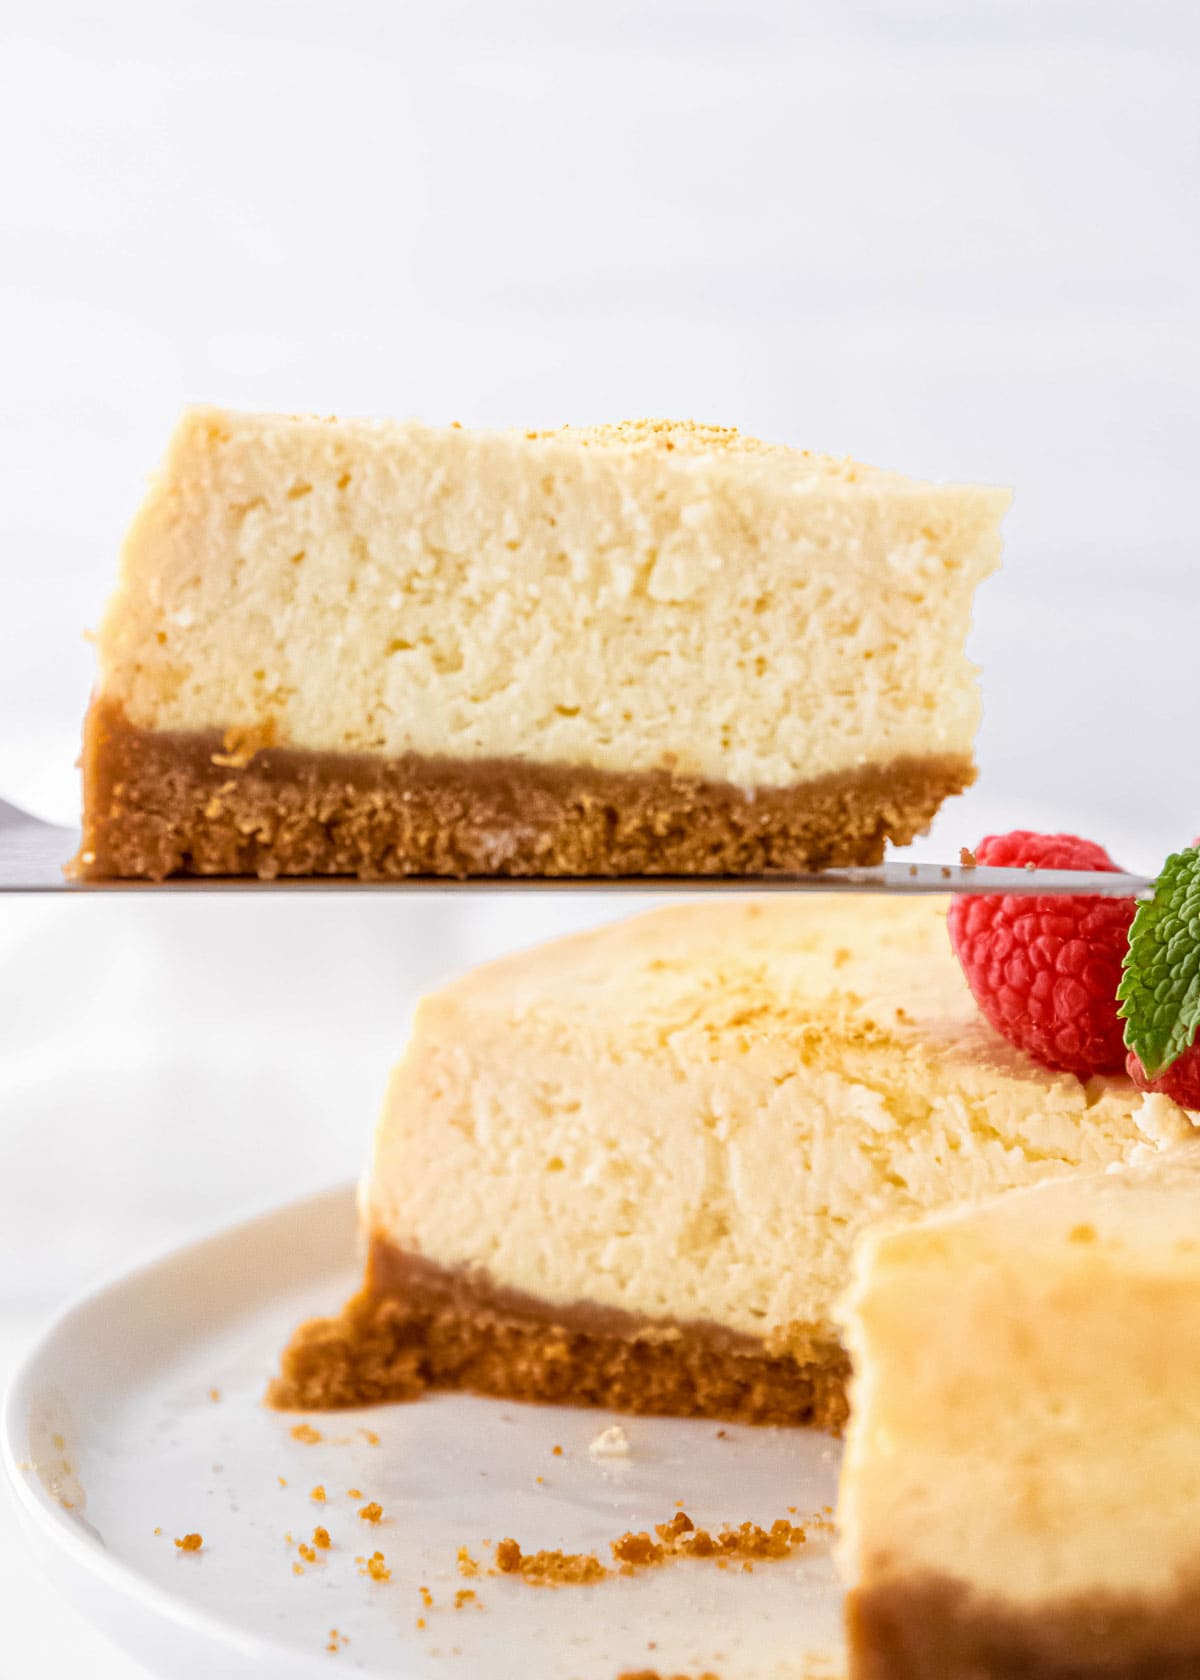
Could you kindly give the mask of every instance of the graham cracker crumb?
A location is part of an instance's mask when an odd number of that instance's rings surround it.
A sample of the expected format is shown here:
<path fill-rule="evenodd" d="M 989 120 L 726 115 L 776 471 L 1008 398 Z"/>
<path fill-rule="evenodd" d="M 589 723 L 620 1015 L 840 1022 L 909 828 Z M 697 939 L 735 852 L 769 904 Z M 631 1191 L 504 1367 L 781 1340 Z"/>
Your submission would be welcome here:
<path fill-rule="evenodd" d="M 288 1485 L 287 1479 L 282 1476 L 277 1476 L 278 1485 L 282 1488 L 286 1488 Z"/>
<path fill-rule="evenodd" d="M 496 860 L 496 830 L 511 830 L 510 777 L 486 780 L 472 763 L 458 770 L 420 760 L 387 767 L 385 780 L 365 779 L 335 756 L 285 747 L 277 738 L 280 728 L 243 731 L 228 742 L 214 730 L 177 733 L 134 728 L 113 703 L 100 700 L 88 715 L 84 847 L 75 869 L 90 876 L 161 879 L 173 874 L 357 874 L 374 877 L 420 874 L 515 875 L 742 874 L 773 869 L 812 870 L 881 862 L 887 832 L 898 847 L 925 830 L 943 800 L 971 783 L 974 769 L 967 755 L 943 754 L 831 773 L 793 787 L 761 789 L 749 803 L 739 789 L 689 776 L 668 779 L 563 765 L 557 775 L 529 774 L 537 820 L 525 825 L 500 866 Z M 308 1410 L 286 1373 L 273 1389 L 274 1403 Z M 206 818 L 204 809 L 240 765 L 218 817 Z M 272 691 L 262 704 L 285 705 L 283 692 Z M 268 745 L 273 750 L 266 765 L 255 754 Z M 620 826 L 607 820 L 613 808 L 623 813 Z M 447 849 L 448 824 L 457 842 Z"/>
<path fill-rule="evenodd" d="M 364 1560 L 364 1567 L 358 1572 L 377 1582 L 387 1582 L 391 1577 L 391 1570 L 387 1567 L 383 1554 L 379 1551 L 375 1551 L 370 1558 Z"/>
<path fill-rule="evenodd" d="M 312 1500 L 321 1503 L 326 1502 L 326 1491 L 323 1484 L 318 1484 L 311 1489 L 309 1498 Z"/>
<path fill-rule="evenodd" d="M 781 1560 L 806 1541 L 806 1529 L 780 1517 L 767 1529 L 748 1521 L 736 1526 L 724 1525 L 716 1534 L 696 1527 L 685 1511 L 678 1510 L 669 1521 L 655 1526 L 654 1537 L 646 1531 L 628 1532 L 610 1544 L 616 1568 L 607 1568 L 594 1553 L 567 1553 L 550 1549 L 526 1554 L 511 1536 L 499 1542 L 494 1553 L 497 1572 L 518 1575 L 529 1584 L 538 1586 L 591 1584 L 618 1574 L 625 1575 L 680 1559 L 715 1559 L 722 1569 L 733 1559 L 751 1567 L 754 1560 Z"/>
<path fill-rule="evenodd" d="M 261 723 L 246 727 L 234 727 L 224 731 L 223 742 L 224 751 L 211 753 L 211 762 L 218 767 L 244 769 L 259 752 L 275 745 L 278 739 L 278 720 L 273 717 L 266 717 Z"/>
<path fill-rule="evenodd" d="M 427 1608 L 432 1607 L 434 1602 L 432 1595 L 428 1588 L 422 1585 L 418 1589 L 423 1605 Z"/>
<path fill-rule="evenodd" d="M 213 1387 L 208 1390 L 208 1396 L 211 1402 L 215 1403 L 221 1401 L 221 1392 L 219 1388 Z"/>
<path fill-rule="evenodd" d="M 459 1610 L 469 1603 L 477 1601 L 477 1594 L 474 1589 L 465 1588 L 456 1590 L 454 1598 L 454 1609 Z"/>
<path fill-rule="evenodd" d="M 963 869 L 973 869 L 977 867 L 977 860 L 973 851 L 969 848 L 964 846 L 960 850 L 960 864 Z"/>
<path fill-rule="evenodd" d="M 632 1569 L 659 1564 L 666 1555 L 664 1549 L 652 1541 L 648 1533 L 642 1532 L 636 1533 L 628 1532 L 610 1546 L 616 1562 L 628 1565 Z"/>
<path fill-rule="evenodd" d="M 327 1530 L 322 1526 L 317 1526 L 313 1532 L 312 1542 L 315 1547 L 326 1550 L 331 1548 L 331 1539 Z"/>
<path fill-rule="evenodd" d="M 373 1446 L 378 1446 L 380 1443 L 380 1435 L 371 1429 L 363 1428 L 361 1432 L 367 1443 Z"/>
<path fill-rule="evenodd" d="M 203 1547 L 203 1539 L 200 1533 L 187 1533 L 181 1538 L 175 1538 L 174 1545 L 183 1552 L 197 1552 Z"/>
<path fill-rule="evenodd" d="M 525 1556 L 515 1539 L 505 1538 L 497 1545 L 495 1554 L 497 1569 L 503 1574 L 517 1574 L 529 1584 L 541 1586 L 591 1584 L 604 1578 L 609 1572 L 594 1553 L 566 1553 L 560 1550 L 542 1550 Z"/>
<path fill-rule="evenodd" d="M 651 1669 L 640 1669 L 633 1671 L 624 1671 L 618 1676 L 618 1680 L 692 1680 L 694 1678 L 684 1674 L 667 1675 Z M 695 1676 L 694 1680 L 719 1680 L 718 1676 L 711 1671 L 706 1670 Z"/>
<path fill-rule="evenodd" d="M 351 1499 L 358 1499 L 364 1497 L 358 1488 L 353 1488 L 348 1490 L 347 1491 L 347 1497 Z"/>
<path fill-rule="evenodd" d="M 323 1438 L 321 1432 L 305 1421 L 294 1426 L 290 1431 L 292 1439 L 305 1444 L 316 1444 L 321 1442 Z"/>
<path fill-rule="evenodd" d="M 305 1571 L 303 1565 L 298 1562 L 293 1562 L 292 1567 L 292 1571 L 294 1575 L 299 1576 L 303 1575 Z"/>
<path fill-rule="evenodd" d="M 317 1561 L 315 1549 L 302 1541 L 298 1547 L 299 1554 L 305 1561 L 311 1564 Z"/>
<path fill-rule="evenodd" d="M 563 1454 L 563 1450 L 562 1446 L 557 1444 L 552 1447 L 552 1455 L 560 1458 Z"/>
<path fill-rule="evenodd" d="M 358 1511 L 358 1516 L 363 1520 L 377 1525 L 383 1518 L 383 1511 L 381 1505 L 376 1502 L 370 1502 Z"/>
<path fill-rule="evenodd" d="M 457 1565 L 459 1574 L 468 1579 L 478 1577 L 481 1571 L 480 1565 L 471 1555 L 468 1549 L 464 1546 L 457 1549 Z"/>

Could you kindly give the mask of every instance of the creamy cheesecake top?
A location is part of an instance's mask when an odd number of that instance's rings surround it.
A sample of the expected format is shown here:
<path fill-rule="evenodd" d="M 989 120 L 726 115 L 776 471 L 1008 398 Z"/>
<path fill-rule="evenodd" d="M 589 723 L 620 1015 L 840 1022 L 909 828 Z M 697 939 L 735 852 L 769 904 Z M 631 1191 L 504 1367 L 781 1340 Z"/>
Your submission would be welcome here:
<path fill-rule="evenodd" d="M 659 770 L 747 787 L 776 787 L 899 760 L 970 760 L 980 702 L 963 648 L 975 584 L 996 566 L 1007 491 L 916 482 L 850 462 L 758 442 L 725 428 L 652 421 L 546 432 L 426 426 L 415 422 L 339 421 L 194 408 L 185 414 L 123 551 L 120 583 L 99 631 L 100 695 L 139 729 L 235 731 L 243 741 L 336 752 L 483 760 L 522 758 L 615 771 Z"/>
<path fill-rule="evenodd" d="M 446 1266 L 482 1266 L 496 1283 L 556 1302 L 591 1301 L 647 1315 L 711 1321 L 759 1337 L 828 1332 L 855 1235 L 883 1217 L 903 1217 L 1073 1168 L 1123 1161 L 1144 1144 L 1191 1133 L 1190 1121 L 1170 1103 L 1142 1097 L 1126 1079 L 1080 1081 L 1042 1069 L 1002 1040 L 981 1017 L 949 946 L 942 902 L 795 896 L 684 904 L 566 939 L 476 970 L 422 1001 L 381 1117 L 363 1203 L 368 1230 L 388 1243 Z"/>
<path fill-rule="evenodd" d="M 1101 1606 L 1110 1595 L 1176 1593 L 1200 1571 L 1194 1516 L 1200 1489 L 1200 1149 L 1194 1141 L 1119 1170 L 1063 1178 L 865 1238 L 841 1312 L 856 1373 L 839 1517 L 846 1570 L 868 1588 L 890 1578 L 963 1582 L 977 1595 L 981 1616 L 998 1601 L 1040 1606 L 1056 1598 Z"/>

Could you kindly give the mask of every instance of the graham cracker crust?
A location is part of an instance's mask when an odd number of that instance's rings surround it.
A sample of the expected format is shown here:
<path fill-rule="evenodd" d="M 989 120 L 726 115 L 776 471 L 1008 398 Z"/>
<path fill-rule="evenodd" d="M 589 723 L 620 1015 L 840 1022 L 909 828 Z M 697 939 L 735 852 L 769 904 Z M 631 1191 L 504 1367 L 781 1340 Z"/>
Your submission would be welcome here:
<path fill-rule="evenodd" d="M 282 1356 L 280 1375 L 268 1387 L 267 1403 L 283 1410 L 320 1410 L 418 1398 L 429 1389 L 463 1390 L 513 1400 L 591 1406 L 639 1414 L 710 1418 L 754 1424 L 810 1424 L 838 1430 L 846 1419 L 847 1357 L 826 1333 L 792 1337 L 797 1353 L 771 1353 L 758 1339 L 708 1323 L 650 1319 L 583 1301 L 564 1308 L 496 1285 L 479 1269 L 442 1267 L 376 1238 L 371 1243 L 364 1289 L 334 1318 L 313 1319 L 299 1328 Z"/>
<path fill-rule="evenodd" d="M 740 875 L 771 870 L 802 871 L 879 862 L 887 839 L 903 845 L 926 828 L 945 798 L 971 785 L 975 767 L 962 755 L 910 759 L 817 778 L 786 789 L 754 790 L 661 772 L 620 773 L 518 760 L 466 760 L 321 753 L 233 739 L 234 732 L 161 732 L 133 727 L 118 706 L 97 699 L 85 725 L 83 842 L 71 873 L 86 879 L 162 879 L 177 875 L 408 877 L 561 877 L 671 875 Z"/>
<path fill-rule="evenodd" d="M 1195 1570 L 1168 1595 L 1151 1598 L 1100 1593 L 1024 1609 L 972 1594 L 962 1583 L 936 1576 L 899 1579 L 850 1592 L 847 1602 L 846 1624 L 850 1658 L 849 1680 L 1194 1680 L 1200 1672 L 1200 1570 Z"/>

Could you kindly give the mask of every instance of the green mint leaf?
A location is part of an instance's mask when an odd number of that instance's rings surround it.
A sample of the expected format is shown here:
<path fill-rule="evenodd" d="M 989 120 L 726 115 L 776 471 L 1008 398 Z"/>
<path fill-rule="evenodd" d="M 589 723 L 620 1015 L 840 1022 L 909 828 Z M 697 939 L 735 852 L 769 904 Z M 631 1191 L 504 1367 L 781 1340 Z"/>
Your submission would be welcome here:
<path fill-rule="evenodd" d="M 1200 849 L 1190 848 L 1169 857 L 1158 876 L 1152 899 L 1139 904 L 1132 924 L 1117 995 L 1120 1015 L 1125 1021 L 1125 1045 L 1137 1055 L 1151 1080 L 1157 1077 L 1191 1046 L 1200 1023 Z"/>

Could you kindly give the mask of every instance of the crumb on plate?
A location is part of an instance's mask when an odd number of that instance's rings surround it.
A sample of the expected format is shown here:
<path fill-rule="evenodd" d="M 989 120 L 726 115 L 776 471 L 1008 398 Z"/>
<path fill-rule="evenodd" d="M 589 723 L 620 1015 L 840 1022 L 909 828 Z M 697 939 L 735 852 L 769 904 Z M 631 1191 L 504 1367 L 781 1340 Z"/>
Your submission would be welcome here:
<path fill-rule="evenodd" d="M 624 1457 L 630 1454 L 630 1445 L 628 1437 L 621 1424 L 614 1424 L 599 1433 L 591 1442 L 588 1449 L 590 1455 L 594 1457 Z"/>

